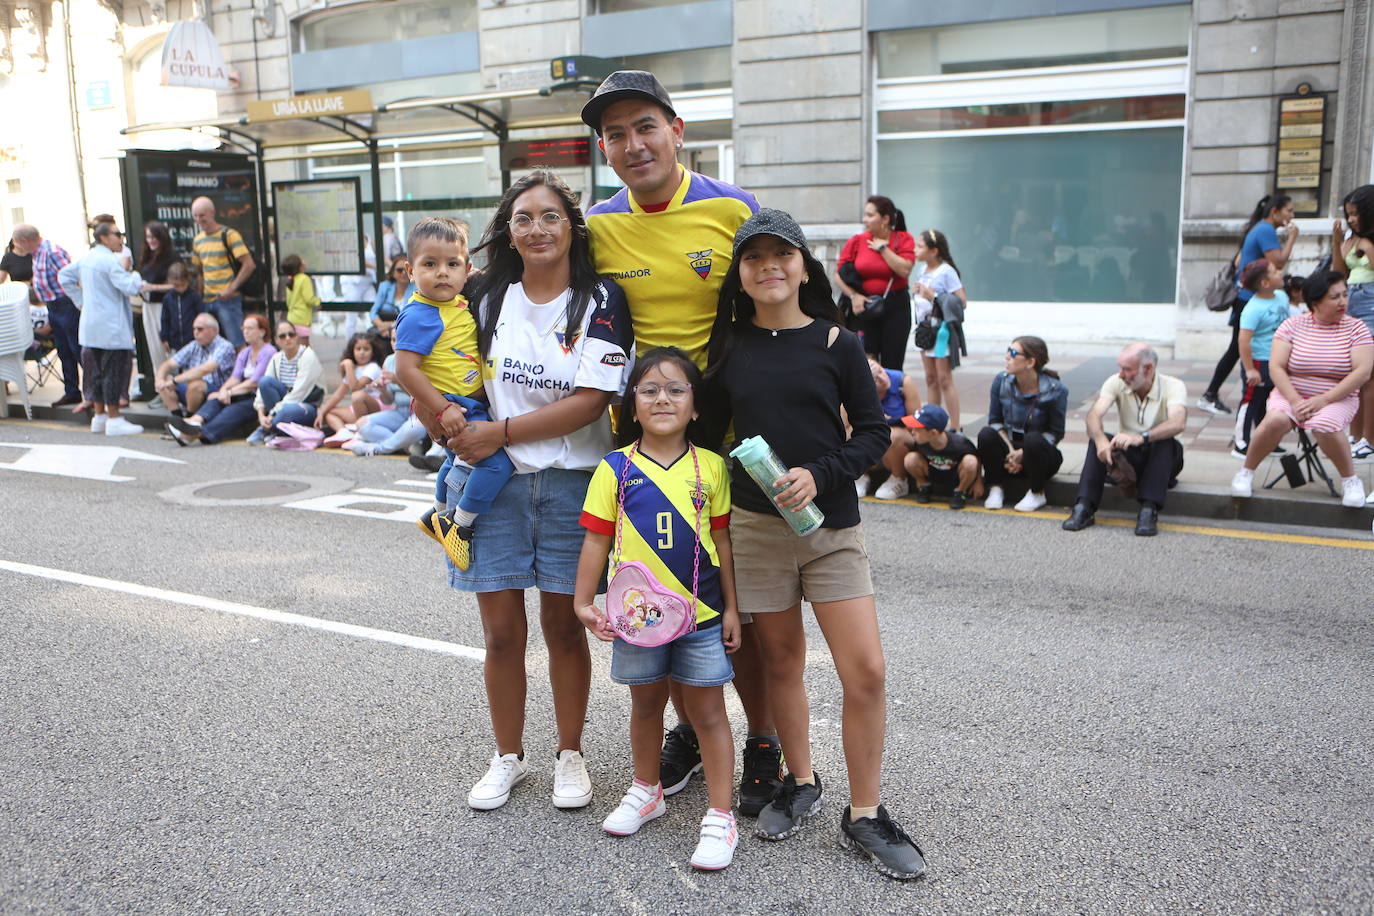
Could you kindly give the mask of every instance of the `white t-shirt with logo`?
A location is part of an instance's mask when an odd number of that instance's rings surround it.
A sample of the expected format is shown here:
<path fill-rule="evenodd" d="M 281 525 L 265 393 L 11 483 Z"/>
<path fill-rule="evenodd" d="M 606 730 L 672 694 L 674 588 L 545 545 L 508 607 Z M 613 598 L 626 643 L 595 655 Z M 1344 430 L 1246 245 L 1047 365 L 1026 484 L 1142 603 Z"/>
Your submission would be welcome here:
<path fill-rule="evenodd" d="M 624 294 L 614 282 L 602 279 L 599 293 L 591 298 L 580 328 L 571 342 L 565 340 L 567 305 L 571 290 L 542 305 L 531 302 L 518 282 L 507 289 L 484 365 L 485 388 L 494 420 L 517 417 L 572 395 L 577 387 L 609 392 L 618 397 L 623 392 L 633 363 L 634 336 Z M 591 424 L 563 437 L 515 444 L 506 449 L 518 473 L 530 473 L 548 468 L 591 470 L 613 448 L 609 415 L 603 415 Z M 490 321 L 489 312 L 483 304 L 483 325 Z"/>

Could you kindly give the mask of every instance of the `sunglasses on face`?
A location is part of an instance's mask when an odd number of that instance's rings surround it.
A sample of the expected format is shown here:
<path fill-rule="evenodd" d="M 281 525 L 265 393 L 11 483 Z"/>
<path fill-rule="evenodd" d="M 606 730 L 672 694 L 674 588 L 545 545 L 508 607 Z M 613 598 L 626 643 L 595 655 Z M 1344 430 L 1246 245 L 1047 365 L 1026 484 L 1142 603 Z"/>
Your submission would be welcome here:
<path fill-rule="evenodd" d="M 1006 352 L 1009 357 L 1014 358 L 1020 357 L 1025 355 L 1013 347 L 1009 347 Z"/>
<path fill-rule="evenodd" d="M 298 336 L 295 331 L 289 331 L 285 332 L 278 332 L 275 336 L 279 339 L 290 338 L 294 338 Z"/>

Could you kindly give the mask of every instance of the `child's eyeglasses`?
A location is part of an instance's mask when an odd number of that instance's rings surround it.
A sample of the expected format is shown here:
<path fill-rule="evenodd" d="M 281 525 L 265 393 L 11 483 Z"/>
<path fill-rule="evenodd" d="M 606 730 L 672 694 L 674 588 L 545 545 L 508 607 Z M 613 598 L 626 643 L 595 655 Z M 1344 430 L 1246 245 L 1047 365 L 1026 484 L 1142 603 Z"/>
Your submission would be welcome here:
<path fill-rule="evenodd" d="M 670 401 L 679 401 L 685 398 L 691 390 L 691 385 L 686 383 L 675 383 L 664 386 L 656 384 L 650 384 L 635 386 L 634 391 L 637 396 L 648 401 L 656 400 L 660 393 L 666 393 Z"/>
<path fill-rule="evenodd" d="M 513 235 L 521 237 L 528 235 L 533 231 L 536 221 L 525 214 L 519 214 L 510 220 L 510 229 Z M 540 215 L 537 221 L 540 228 L 547 233 L 554 233 L 559 227 L 560 223 L 568 219 L 556 213 L 549 211 Z"/>

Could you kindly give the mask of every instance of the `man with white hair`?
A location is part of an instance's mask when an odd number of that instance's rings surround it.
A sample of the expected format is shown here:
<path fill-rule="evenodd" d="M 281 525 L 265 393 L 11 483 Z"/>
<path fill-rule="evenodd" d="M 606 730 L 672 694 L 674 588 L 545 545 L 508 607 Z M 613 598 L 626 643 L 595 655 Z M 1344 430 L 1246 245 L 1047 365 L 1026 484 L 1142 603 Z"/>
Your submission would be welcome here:
<path fill-rule="evenodd" d="M 192 242 L 193 262 L 200 272 L 202 297 L 207 308 L 218 317 L 230 342 L 237 348 L 245 343 L 242 334 L 243 306 L 241 288 L 255 270 L 255 262 L 240 233 L 231 227 L 224 227 L 218 223 L 216 206 L 209 197 L 198 197 L 191 204 L 192 217 L 199 231 Z"/>
<path fill-rule="evenodd" d="M 1114 467 L 1126 493 L 1133 487 L 1140 504 L 1135 533 L 1139 536 L 1154 536 L 1157 532 L 1157 517 L 1168 489 L 1174 485 L 1183 467 L 1183 447 L 1176 437 L 1186 428 L 1186 387 L 1180 379 L 1157 373 L 1158 354 L 1145 343 L 1134 343 L 1125 348 L 1118 357 L 1118 373 L 1106 379 L 1085 421 L 1090 441 L 1081 475 L 1076 504 L 1062 528 L 1074 532 L 1092 525 L 1108 473 Z M 1103 429 L 1103 416 L 1115 405 L 1121 431 L 1110 437 Z"/>
<path fill-rule="evenodd" d="M 78 405 L 83 401 L 79 384 L 80 358 L 79 330 L 80 312 L 62 287 L 58 277 L 58 272 L 72 262 L 67 252 L 57 244 L 42 238 L 37 228 L 26 223 L 15 226 L 12 235 L 13 248 L 17 254 L 31 256 L 32 277 L 31 286 L 38 298 L 47 308 L 54 341 L 62 368 L 64 394 L 52 406 Z"/>
<path fill-rule="evenodd" d="M 195 316 L 192 327 L 193 339 L 157 368 L 154 387 L 166 407 L 176 416 L 190 416 L 196 413 L 208 395 L 217 391 L 233 371 L 236 359 L 236 352 L 233 346 L 219 334 L 220 326 L 216 318 L 207 312 Z"/>

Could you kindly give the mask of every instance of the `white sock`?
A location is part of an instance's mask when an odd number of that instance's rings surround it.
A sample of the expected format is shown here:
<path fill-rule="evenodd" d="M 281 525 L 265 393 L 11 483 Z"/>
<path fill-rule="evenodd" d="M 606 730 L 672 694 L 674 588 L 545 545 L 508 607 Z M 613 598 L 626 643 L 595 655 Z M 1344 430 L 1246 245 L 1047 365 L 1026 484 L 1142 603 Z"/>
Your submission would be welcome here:
<path fill-rule="evenodd" d="M 477 517 L 477 513 L 469 512 L 456 508 L 452 512 L 453 518 L 458 527 L 466 528 L 470 528 Z"/>
<path fill-rule="evenodd" d="M 1358 474 L 1347 477 L 1342 477 L 1342 483 L 1347 484 L 1353 481 L 1359 481 L 1360 479 Z"/>
<path fill-rule="evenodd" d="M 1237 478 L 1248 480 L 1253 478 L 1255 472 L 1251 469 L 1243 468 L 1237 473 Z"/>

